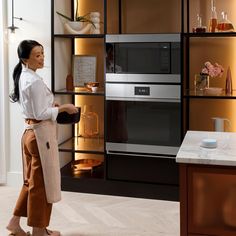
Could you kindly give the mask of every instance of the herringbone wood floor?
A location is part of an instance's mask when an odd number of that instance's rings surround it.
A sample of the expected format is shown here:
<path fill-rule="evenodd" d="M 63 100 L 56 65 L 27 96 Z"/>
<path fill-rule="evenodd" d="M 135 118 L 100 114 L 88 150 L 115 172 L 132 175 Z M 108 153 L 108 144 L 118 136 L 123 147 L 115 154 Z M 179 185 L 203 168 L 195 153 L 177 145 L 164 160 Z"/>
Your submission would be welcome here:
<path fill-rule="evenodd" d="M 62 192 L 63 200 L 60 202 L 55 204 L 53 208 L 53 212 L 51 220 L 50 229 L 56 229 L 62 232 L 62 236 L 179 236 L 179 203 L 175 202 L 154 200 L 112 196 L 79 193 L 67 192 Z M 9 233 L 4 229 L 11 215 L 19 190 L 14 188 L 4 186 L 0 186 L 0 236 L 5 236 Z M 22 225 L 26 230 L 30 230 L 30 228 L 26 226 L 26 219 L 22 217 Z"/>

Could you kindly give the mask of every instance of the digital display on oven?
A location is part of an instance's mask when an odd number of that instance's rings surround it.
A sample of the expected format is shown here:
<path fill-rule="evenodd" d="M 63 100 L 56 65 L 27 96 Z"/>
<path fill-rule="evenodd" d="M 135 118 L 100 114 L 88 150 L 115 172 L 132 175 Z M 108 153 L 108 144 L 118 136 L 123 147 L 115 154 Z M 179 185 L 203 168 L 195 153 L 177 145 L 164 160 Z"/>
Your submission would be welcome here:
<path fill-rule="evenodd" d="M 134 94 L 137 95 L 144 95 L 149 96 L 150 94 L 150 87 L 134 87 L 134 91 L 135 89 Z"/>

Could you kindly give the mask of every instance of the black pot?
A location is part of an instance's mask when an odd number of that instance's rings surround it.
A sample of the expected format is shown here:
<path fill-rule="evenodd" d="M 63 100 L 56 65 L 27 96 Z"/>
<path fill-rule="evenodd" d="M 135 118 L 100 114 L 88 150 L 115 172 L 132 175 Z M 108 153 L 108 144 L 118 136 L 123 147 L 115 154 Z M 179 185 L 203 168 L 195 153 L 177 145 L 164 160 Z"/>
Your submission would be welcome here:
<path fill-rule="evenodd" d="M 58 114 L 57 119 L 57 123 L 62 124 L 74 124 L 79 122 L 80 120 L 81 108 L 79 107 L 77 107 L 78 111 L 77 113 L 71 114 L 70 114 L 66 112 L 62 112 Z"/>

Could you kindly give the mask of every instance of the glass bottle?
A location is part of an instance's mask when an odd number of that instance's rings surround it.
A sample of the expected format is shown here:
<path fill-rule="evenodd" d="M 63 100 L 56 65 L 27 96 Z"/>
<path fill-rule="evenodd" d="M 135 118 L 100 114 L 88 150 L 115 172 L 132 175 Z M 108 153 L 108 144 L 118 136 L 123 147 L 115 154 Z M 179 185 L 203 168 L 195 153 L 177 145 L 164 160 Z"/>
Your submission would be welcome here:
<path fill-rule="evenodd" d="M 202 19 L 200 15 L 198 13 L 197 15 L 197 27 L 194 27 L 193 30 L 194 33 L 202 33 L 206 32 L 206 26 L 202 26 Z"/>
<path fill-rule="evenodd" d="M 221 15 L 222 15 L 222 19 L 220 21 L 217 26 L 218 31 L 221 32 L 234 32 L 234 28 L 232 24 L 228 19 L 227 17 L 227 13 L 226 12 L 222 12 Z"/>
<path fill-rule="evenodd" d="M 67 74 L 66 81 L 66 90 L 69 91 L 73 91 L 74 89 L 73 81 L 73 77 L 70 73 L 68 76 Z"/>
<path fill-rule="evenodd" d="M 86 137 L 94 137 L 98 135 L 99 133 L 99 118 L 97 113 L 93 111 L 93 106 L 91 105 L 84 105 L 84 111 L 81 116 L 81 117 L 83 120 L 83 125 L 84 129 L 83 136 Z"/>
<path fill-rule="evenodd" d="M 213 0 L 211 0 L 211 17 L 209 23 L 209 32 L 216 32 L 217 28 L 217 14 L 215 5 L 215 1 Z"/>

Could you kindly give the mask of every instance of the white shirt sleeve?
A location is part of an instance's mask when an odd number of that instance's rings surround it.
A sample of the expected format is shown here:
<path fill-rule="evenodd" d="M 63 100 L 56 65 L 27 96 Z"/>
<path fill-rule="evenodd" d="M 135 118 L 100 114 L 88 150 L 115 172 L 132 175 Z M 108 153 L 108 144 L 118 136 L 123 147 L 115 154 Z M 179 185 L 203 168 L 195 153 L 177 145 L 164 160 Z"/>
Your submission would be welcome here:
<path fill-rule="evenodd" d="M 57 107 L 52 107 L 51 109 L 52 113 L 52 117 L 51 120 L 55 121 L 57 118 L 59 112 L 59 108 Z"/>
<path fill-rule="evenodd" d="M 52 100 L 48 97 L 53 96 L 49 91 L 49 90 L 42 80 L 35 80 L 30 87 L 30 97 L 32 112 L 36 120 L 45 120 L 50 119 L 55 121 L 57 117 L 58 113 L 58 107 L 53 107 L 52 104 Z"/>

